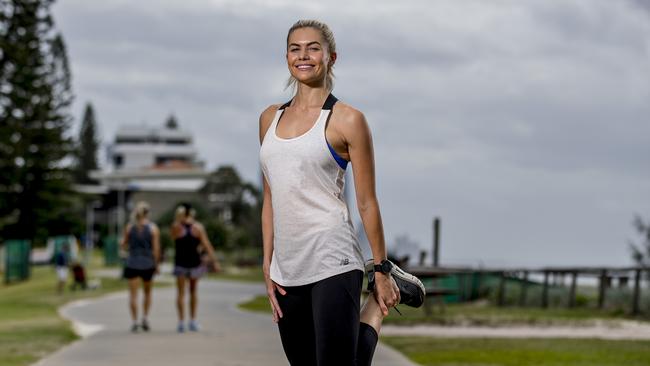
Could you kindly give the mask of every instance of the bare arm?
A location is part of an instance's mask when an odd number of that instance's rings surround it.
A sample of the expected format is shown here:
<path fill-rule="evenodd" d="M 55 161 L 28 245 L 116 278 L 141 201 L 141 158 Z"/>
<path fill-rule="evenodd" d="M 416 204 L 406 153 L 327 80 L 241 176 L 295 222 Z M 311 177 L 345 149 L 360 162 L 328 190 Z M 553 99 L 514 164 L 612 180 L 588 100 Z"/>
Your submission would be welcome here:
<path fill-rule="evenodd" d="M 152 226 L 152 244 L 153 254 L 156 265 L 157 267 L 159 263 L 161 258 L 160 232 L 159 229 L 154 223 Z"/>
<path fill-rule="evenodd" d="M 213 267 L 216 272 L 220 270 L 219 262 L 217 257 L 213 246 L 210 241 L 206 231 L 203 225 L 198 223 L 194 223 L 199 232 L 199 239 L 200 237 L 202 247 L 206 250 L 212 262 Z"/>
<path fill-rule="evenodd" d="M 120 241 L 120 249 L 124 252 L 126 252 L 128 249 L 128 234 L 131 228 L 131 226 L 132 225 L 128 224 L 127 225 L 124 229 L 122 238 Z"/>
<path fill-rule="evenodd" d="M 270 189 L 265 176 L 263 182 L 263 200 L 261 218 L 263 245 L 263 269 L 265 278 L 270 278 L 270 269 L 271 259 L 273 252 L 273 212 L 271 202 L 271 194 Z"/>
<path fill-rule="evenodd" d="M 271 195 L 270 188 L 266 179 L 266 176 L 263 177 L 263 198 L 261 218 L 263 241 L 263 268 L 266 279 L 269 277 L 270 266 L 273 249 L 273 215 L 271 203 Z M 261 145 L 271 123 L 277 107 L 275 106 L 270 106 L 260 115 L 259 124 L 259 140 Z"/>
<path fill-rule="evenodd" d="M 371 132 L 364 115 L 360 112 L 348 106 L 343 105 L 340 115 L 341 119 L 341 126 L 348 149 L 349 156 L 354 170 L 354 179 L 357 204 L 373 256 L 374 263 L 378 264 L 387 257 L 386 248 L 381 215 L 375 188 L 375 177 L 374 154 Z M 388 315 L 388 307 L 392 307 L 399 302 L 399 292 L 396 292 L 389 277 L 379 273 L 375 273 L 376 285 L 375 295 L 385 315 Z"/>
<path fill-rule="evenodd" d="M 276 289 L 282 295 L 286 295 L 286 291 L 280 286 L 270 279 L 270 267 L 273 250 L 273 214 L 271 200 L 271 194 L 270 187 L 264 175 L 263 192 L 263 198 L 261 218 L 263 242 L 263 269 L 265 280 L 267 287 L 267 294 L 272 308 L 273 316 L 273 321 L 277 323 L 283 315 L 277 300 L 275 293 Z M 265 135 L 272 122 L 274 116 L 279 106 L 269 106 L 261 115 L 259 121 L 259 136 L 260 144 L 262 144 Z"/>

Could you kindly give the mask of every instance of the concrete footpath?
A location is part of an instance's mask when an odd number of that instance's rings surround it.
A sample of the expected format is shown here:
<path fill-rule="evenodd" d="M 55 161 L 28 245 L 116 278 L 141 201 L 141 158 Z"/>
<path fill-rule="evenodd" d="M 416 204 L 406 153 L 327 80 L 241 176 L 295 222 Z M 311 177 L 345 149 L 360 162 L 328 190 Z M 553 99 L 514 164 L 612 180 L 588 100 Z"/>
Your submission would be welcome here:
<path fill-rule="evenodd" d="M 272 321 L 270 315 L 245 312 L 238 309 L 237 304 L 266 291 L 262 285 L 222 281 L 203 280 L 199 286 L 199 321 L 202 327 L 201 332 L 176 333 L 175 288 L 154 289 L 150 323 L 152 330 L 148 333 L 131 333 L 126 291 L 94 300 L 74 302 L 61 309 L 62 315 L 74 322 L 76 330 L 85 337 L 40 361 L 34 366 L 106 366 L 110 365 L 131 366 L 153 365 L 160 366 L 235 366 L 262 365 L 266 366 L 289 365 L 284 355 L 276 325 Z M 373 365 L 380 366 L 416 366 L 402 355 L 379 343 Z"/>

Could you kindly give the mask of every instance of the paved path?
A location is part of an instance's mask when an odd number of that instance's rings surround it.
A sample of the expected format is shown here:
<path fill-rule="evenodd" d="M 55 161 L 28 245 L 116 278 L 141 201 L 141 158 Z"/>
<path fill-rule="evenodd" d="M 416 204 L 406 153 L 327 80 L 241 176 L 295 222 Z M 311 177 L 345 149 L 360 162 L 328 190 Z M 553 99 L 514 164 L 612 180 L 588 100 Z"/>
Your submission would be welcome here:
<path fill-rule="evenodd" d="M 96 300 L 76 302 L 60 310 L 65 317 L 74 321 L 80 332 L 88 336 L 38 362 L 35 366 L 144 366 L 148 365 L 163 366 L 236 366 L 258 365 L 271 366 L 288 364 L 284 355 L 277 330 L 269 315 L 245 312 L 238 309 L 235 305 L 265 291 L 263 286 L 223 281 L 211 281 L 205 280 L 200 283 L 199 319 L 203 329 L 199 333 L 175 333 L 176 319 L 174 302 L 175 288 L 154 289 L 152 312 L 150 316 L 152 332 L 132 334 L 128 331 L 130 324 L 125 291 Z M 399 353 L 380 344 L 376 352 L 374 366 L 416 366 Z"/>

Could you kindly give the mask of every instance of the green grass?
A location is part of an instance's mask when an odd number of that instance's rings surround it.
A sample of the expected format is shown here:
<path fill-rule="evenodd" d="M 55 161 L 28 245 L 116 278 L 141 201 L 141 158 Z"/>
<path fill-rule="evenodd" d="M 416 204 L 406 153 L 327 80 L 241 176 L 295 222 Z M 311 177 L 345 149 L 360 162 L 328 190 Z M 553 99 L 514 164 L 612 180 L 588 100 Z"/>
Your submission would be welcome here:
<path fill-rule="evenodd" d="M 619 341 L 588 339 L 481 339 L 447 338 L 414 337 L 382 337 L 381 340 L 403 353 L 413 361 L 422 365 L 451 366 L 602 366 L 624 365 L 629 366 L 644 366 L 650 364 L 650 341 Z"/>
<path fill-rule="evenodd" d="M 30 364 L 77 338 L 70 328 L 70 324 L 58 316 L 57 310 L 59 306 L 74 300 L 102 295 L 113 291 L 126 289 L 126 284 L 120 279 L 101 279 L 101 289 L 95 290 L 70 292 L 67 288 L 63 295 L 56 294 L 56 274 L 51 266 L 45 267 L 33 267 L 31 280 L 9 285 L 0 285 L 0 365 L 7 366 L 21 366 Z"/>
<path fill-rule="evenodd" d="M 424 323 L 442 325 L 467 325 L 490 326 L 525 325 L 564 325 L 587 326 L 592 324 L 597 319 L 615 320 L 620 319 L 628 319 L 625 315 L 618 312 L 588 308 L 577 308 L 573 309 L 561 308 L 552 308 L 544 309 L 536 307 L 498 307 L 484 303 L 446 304 L 443 311 L 439 305 L 433 307 L 432 313 L 428 315 L 423 310 L 402 306 L 398 307 L 404 316 L 388 317 L 385 321 L 390 324 L 405 325 L 420 324 Z"/>
<path fill-rule="evenodd" d="M 448 366 L 601 366 L 619 365 L 632 366 L 650 365 L 650 341 L 616 341 L 589 339 L 511 339 L 404 337 L 381 337 L 382 341 L 392 346 L 415 362 L 425 365 Z M 452 305 L 447 307 L 445 315 L 437 314 L 441 322 L 449 324 L 452 319 L 471 318 L 486 325 L 524 323 L 546 324 L 555 322 L 566 325 L 568 321 L 579 324 L 585 324 L 596 315 L 601 318 L 608 317 L 594 310 L 534 309 L 522 309 L 485 307 L 479 308 L 469 305 Z M 405 316 L 399 316 L 394 311 L 384 322 L 402 324 L 416 321 L 424 315 L 422 309 L 413 309 L 402 306 L 400 310 Z M 251 311 L 270 313 L 270 307 L 266 296 L 257 296 L 249 301 L 239 304 L 240 308 Z"/>
<path fill-rule="evenodd" d="M 264 282 L 264 277 L 263 272 L 261 267 L 245 267 L 241 268 L 233 266 L 226 266 L 221 273 L 210 273 L 207 278 L 214 279 L 220 279 L 255 283 L 258 282 Z"/>
<path fill-rule="evenodd" d="M 269 297 L 261 295 L 255 297 L 248 301 L 238 304 L 238 307 L 245 310 L 263 313 L 271 314 L 271 310 L 268 298 Z"/>
<path fill-rule="evenodd" d="M 514 325 L 561 325 L 588 326 L 598 319 L 602 319 L 614 321 L 626 318 L 620 314 L 594 309 L 581 308 L 577 309 L 553 308 L 548 309 L 534 308 L 517 308 L 511 307 L 501 308 L 488 305 L 466 304 L 447 304 L 443 313 L 437 306 L 431 315 L 426 315 L 422 308 L 417 309 L 399 305 L 401 316 L 392 309 L 390 314 L 385 320 L 385 324 L 404 325 L 424 324 L 447 325 L 505 326 Z M 239 305 L 240 308 L 252 311 L 270 313 L 270 307 L 266 296 L 261 295 Z"/>

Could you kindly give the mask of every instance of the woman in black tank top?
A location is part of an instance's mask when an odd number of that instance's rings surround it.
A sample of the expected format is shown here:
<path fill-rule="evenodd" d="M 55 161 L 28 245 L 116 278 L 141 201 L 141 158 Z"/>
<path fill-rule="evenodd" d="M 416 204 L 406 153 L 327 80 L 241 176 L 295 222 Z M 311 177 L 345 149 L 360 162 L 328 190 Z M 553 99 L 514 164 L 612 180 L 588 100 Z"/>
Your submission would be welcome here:
<path fill-rule="evenodd" d="M 198 331 L 199 327 L 196 321 L 196 311 L 198 302 L 197 287 L 199 278 L 206 272 L 206 268 L 202 261 L 201 255 L 204 251 L 210 257 L 212 266 L 215 271 L 219 271 L 219 265 L 213 247 L 208 238 L 203 225 L 194 219 L 195 211 L 190 204 L 181 204 L 176 211 L 176 219 L 171 228 L 171 235 L 175 243 L 175 261 L 174 274 L 177 279 L 177 300 L 178 322 L 177 331 L 183 333 L 186 328 L 184 322 L 184 298 L 186 285 L 189 281 L 190 297 L 190 320 L 187 327 L 190 331 Z"/>

